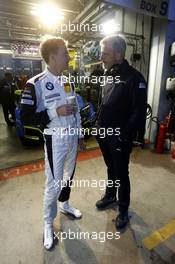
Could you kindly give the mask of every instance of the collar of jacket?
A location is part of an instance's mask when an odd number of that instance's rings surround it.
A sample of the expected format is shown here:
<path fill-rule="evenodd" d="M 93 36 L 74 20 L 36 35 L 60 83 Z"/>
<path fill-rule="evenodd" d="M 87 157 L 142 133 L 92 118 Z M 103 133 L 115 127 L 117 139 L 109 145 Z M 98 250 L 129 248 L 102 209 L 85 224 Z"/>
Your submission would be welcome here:
<path fill-rule="evenodd" d="M 59 81 L 61 80 L 61 76 L 63 75 L 59 75 L 57 76 L 51 73 L 47 67 L 46 67 L 44 72 L 45 72 L 50 79 L 54 82 Z"/>
<path fill-rule="evenodd" d="M 125 58 L 121 64 L 114 64 L 110 69 L 105 72 L 105 75 L 110 76 L 116 76 L 122 74 L 124 71 L 125 73 L 126 68 L 130 65 L 129 64 L 128 62 Z"/>

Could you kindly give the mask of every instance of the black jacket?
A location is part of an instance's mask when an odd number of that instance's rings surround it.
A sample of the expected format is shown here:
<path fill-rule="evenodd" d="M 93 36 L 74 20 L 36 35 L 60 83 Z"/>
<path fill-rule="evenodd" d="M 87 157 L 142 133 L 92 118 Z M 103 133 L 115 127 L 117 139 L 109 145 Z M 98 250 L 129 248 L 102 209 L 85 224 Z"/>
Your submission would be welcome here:
<path fill-rule="evenodd" d="M 113 76 L 114 82 L 105 84 L 102 88 L 102 95 L 101 104 L 97 116 L 97 125 L 100 127 L 109 128 L 120 128 L 121 135 L 120 137 L 124 140 L 131 140 L 135 132 L 136 132 L 146 119 L 147 93 L 147 89 L 145 80 L 141 73 L 134 68 L 128 64 L 127 60 L 124 60 L 122 64 L 118 65 L 114 65 L 110 70 L 105 73 L 106 76 Z"/>

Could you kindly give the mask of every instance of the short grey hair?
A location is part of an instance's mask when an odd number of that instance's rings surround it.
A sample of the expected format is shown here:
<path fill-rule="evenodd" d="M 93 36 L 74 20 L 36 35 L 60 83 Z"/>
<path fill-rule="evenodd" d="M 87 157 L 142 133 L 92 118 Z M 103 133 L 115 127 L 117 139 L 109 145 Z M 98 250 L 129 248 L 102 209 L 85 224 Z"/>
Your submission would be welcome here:
<path fill-rule="evenodd" d="M 115 51 L 120 52 L 124 55 L 125 55 L 126 49 L 126 42 L 124 37 L 119 35 L 110 35 L 112 36 L 108 36 L 104 38 L 100 41 L 100 45 L 102 46 L 107 43 L 110 43 L 112 47 Z"/>

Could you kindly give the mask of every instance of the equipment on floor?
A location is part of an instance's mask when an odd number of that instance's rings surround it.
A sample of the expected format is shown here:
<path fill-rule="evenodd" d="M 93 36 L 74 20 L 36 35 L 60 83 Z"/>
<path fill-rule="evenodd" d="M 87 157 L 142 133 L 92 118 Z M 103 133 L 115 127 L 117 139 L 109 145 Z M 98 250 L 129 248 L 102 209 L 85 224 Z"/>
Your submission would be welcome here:
<path fill-rule="evenodd" d="M 160 154 L 163 153 L 164 149 L 165 139 L 166 138 L 167 126 L 166 124 L 162 122 L 163 123 L 160 123 L 157 136 L 156 149 L 156 153 Z"/>
<path fill-rule="evenodd" d="M 171 109 L 169 116 L 168 123 L 168 133 L 169 133 L 175 136 L 175 77 L 173 78 L 167 78 L 166 85 L 166 89 L 167 99 L 169 100 Z"/>
<path fill-rule="evenodd" d="M 175 160 L 175 144 L 174 142 L 174 147 L 173 145 L 171 156 L 172 154 L 172 159 Z"/>
<path fill-rule="evenodd" d="M 170 64 L 173 68 L 175 65 L 175 42 L 173 42 L 170 47 Z"/>
<path fill-rule="evenodd" d="M 170 111 L 169 115 L 165 117 L 165 122 L 167 126 L 167 132 L 170 136 L 172 134 L 173 135 L 175 128 L 175 117 L 173 115 L 172 111 Z"/>
<path fill-rule="evenodd" d="M 171 149 L 171 144 L 174 139 L 175 129 L 175 124 L 174 115 L 172 115 L 172 111 L 170 111 L 169 115 L 165 117 L 165 118 L 163 122 L 160 122 L 157 117 L 153 117 L 151 121 L 155 122 L 157 125 L 157 133 L 156 137 L 155 144 L 156 153 L 160 154 L 164 152 L 165 149 L 170 151 Z M 167 144 L 168 142 L 168 146 L 166 146 Z"/>

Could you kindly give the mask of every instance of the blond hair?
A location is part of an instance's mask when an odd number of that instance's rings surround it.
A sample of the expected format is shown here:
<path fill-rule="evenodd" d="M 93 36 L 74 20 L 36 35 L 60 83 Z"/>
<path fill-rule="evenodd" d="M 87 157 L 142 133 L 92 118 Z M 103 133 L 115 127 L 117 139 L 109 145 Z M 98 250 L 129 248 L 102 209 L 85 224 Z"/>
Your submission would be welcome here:
<path fill-rule="evenodd" d="M 67 46 L 67 44 L 65 40 L 63 38 L 53 37 L 54 38 L 49 38 L 43 41 L 40 46 L 40 52 L 42 57 L 47 64 L 49 61 L 49 56 L 52 54 L 57 53 L 61 45 L 62 46 Z"/>

